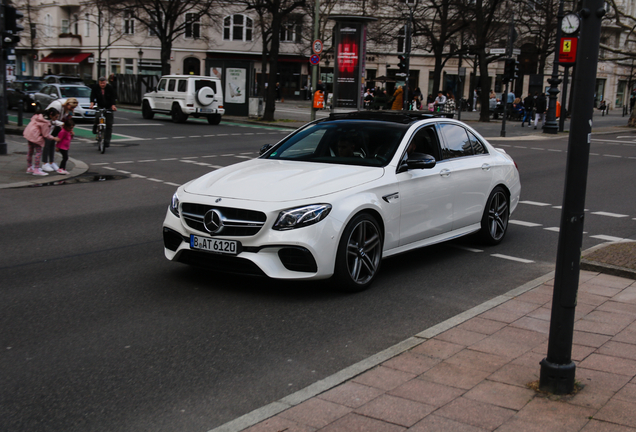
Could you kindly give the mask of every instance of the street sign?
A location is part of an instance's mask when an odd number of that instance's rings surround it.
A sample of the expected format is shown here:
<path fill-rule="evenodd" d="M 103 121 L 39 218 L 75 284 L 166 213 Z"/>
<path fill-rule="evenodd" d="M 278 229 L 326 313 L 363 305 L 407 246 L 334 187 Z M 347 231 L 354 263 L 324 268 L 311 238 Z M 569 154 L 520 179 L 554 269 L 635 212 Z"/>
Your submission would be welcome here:
<path fill-rule="evenodd" d="M 504 48 L 491 48 L 489 51 L 490 54 L 506 54 L 506 49 Z"/>
<path fill-rule="evenodd" d="M 559 48 L 559 63 L 563 65 L 573 65 L 576 61 L 577 45 L 578 41 L 578 37 L 562 37 L 561 42 Z"/>
<path fill-rule="evenodd" d="M 323 50 L 323 44 L 321 40 L 318 39 L 314 41 L 312 45 L 312 50 L 314 54 L 320 54 Z"/>
<path fill-rule="evenodd" d="M 512 54 L 515 55 L 519 55 L 521 54 L 521 50 L 519 49 L 513 49 Z"/>
<path fill-rule="evenodd" d="M 312 65 L 316 65 L 320 63 L 320 56 L 316 55 L 312 55 L 309 60 Z"/>
<path fill-rule="evenodd" d="M 408 75 L 406 73 L 402 73 L 398 72 L 399 73 L 395 73 L 396 76 L 405 77 Z"/>

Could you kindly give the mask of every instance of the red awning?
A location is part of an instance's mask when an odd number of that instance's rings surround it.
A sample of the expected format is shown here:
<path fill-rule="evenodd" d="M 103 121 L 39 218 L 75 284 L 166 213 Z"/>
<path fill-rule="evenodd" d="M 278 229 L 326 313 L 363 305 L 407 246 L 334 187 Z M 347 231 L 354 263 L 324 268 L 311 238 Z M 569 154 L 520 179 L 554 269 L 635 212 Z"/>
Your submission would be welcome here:
<path fill-rule="evenodd" d="M 89 53 L 79 53 L 75 54 L 50 54 L 45 57 L 39 61 L 40 63 L 57 64 L 78 64 L 90 57 L 92 55 Z"/>

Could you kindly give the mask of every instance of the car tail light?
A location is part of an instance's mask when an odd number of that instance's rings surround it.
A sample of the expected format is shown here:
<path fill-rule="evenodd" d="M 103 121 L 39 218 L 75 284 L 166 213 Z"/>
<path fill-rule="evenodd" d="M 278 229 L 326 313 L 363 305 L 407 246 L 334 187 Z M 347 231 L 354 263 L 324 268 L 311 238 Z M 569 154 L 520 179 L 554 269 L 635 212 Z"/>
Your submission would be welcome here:
<path fill-rule="evenodd" d="M 185 106 L 190 107 L 194 107 L 194 104 L 188 104 Z"/>

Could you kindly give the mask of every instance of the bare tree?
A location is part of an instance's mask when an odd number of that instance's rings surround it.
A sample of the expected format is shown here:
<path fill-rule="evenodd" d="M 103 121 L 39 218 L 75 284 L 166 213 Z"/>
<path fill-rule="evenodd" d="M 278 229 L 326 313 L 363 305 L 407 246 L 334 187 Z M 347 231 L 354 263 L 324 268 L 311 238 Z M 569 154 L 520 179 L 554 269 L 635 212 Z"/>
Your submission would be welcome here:
<path fill-rule="evenodd" d="M 124 33 L 122 28 L 114 25 L 114 18 L 108 10 L 104 11 L 97 4 L 84 3 L 79 15 L 84 17 L 89 23 L 94 25 L 97 29 L 98 46 L 97 73 L 99 76 L 102 62 L 102 54 L 111 46 L 120 40 L 125 39 L 127 35 Z"/>
<path fill-rule="evenodd" d="M 263 39 L 262 52 L 263 64 L 262 71 L 264 76 L 266 61 L 268 58 L 269 74 L 267 85 L 265 110 L 263 120 L 270 121 L 274 120 L 276 92 L 276 87 L 278 68 L 278 62 L 280 47 L 280 37 L 282 26 L 287 18 L 305 5 L 305 0 L 239 0 L 238 3 L 243 4 L 246 11 L 254 10 L 259 17 L 259 25 L 261 28 L 261 36 Z"/>
<path fill-rule="evenodd" d="M 543 0 L 541 1 L 529 0 L 516 3 L 515 23 L 519 33 L 519 40 L 531 43 L 537 48 L 538 62 L 538 71 L 544 71 L 546 67 L 548 58 L 554 54 L 555 46 L 555 41 L 558 22 L 557 17 L 559 0 Z"/>
<path fill-rule="evenodd" d="M 193 23 L 199 23 L 202 17 L 212 17 L 212 7 L 215 0 L 96 0 L 99 6 L 115 15 L 122 16 L 137 20 L 147 28 L 159 39 L 161 50 L 162 75 L 169 75 L 171 69 L 170 60 L 173 42 L 179 37 L 192 30 Z"/>

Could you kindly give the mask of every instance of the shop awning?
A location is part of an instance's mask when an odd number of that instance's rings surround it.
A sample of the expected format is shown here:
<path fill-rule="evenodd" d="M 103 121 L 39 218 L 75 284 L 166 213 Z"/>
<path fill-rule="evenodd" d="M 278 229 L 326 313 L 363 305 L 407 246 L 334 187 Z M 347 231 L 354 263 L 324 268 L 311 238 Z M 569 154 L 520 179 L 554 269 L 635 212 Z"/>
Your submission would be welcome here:
<path fill-rule="evenodd" d="M 39 61 L 40 63 L 55 64 L 78 64 L 90 57 L 92 55 L 89 53 L 65 54 L 57 54 L 53 53 L 48 55 L 44 58 Z"/>

